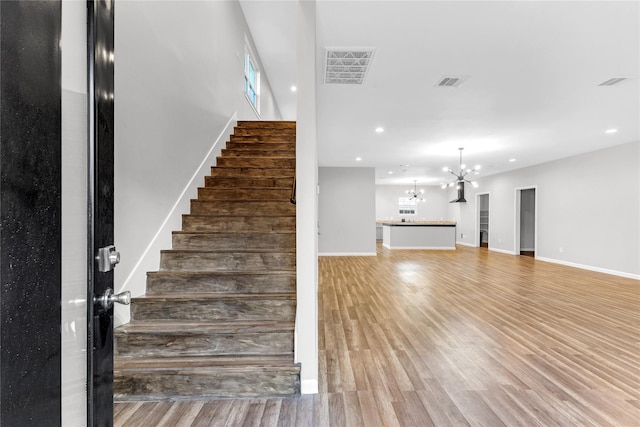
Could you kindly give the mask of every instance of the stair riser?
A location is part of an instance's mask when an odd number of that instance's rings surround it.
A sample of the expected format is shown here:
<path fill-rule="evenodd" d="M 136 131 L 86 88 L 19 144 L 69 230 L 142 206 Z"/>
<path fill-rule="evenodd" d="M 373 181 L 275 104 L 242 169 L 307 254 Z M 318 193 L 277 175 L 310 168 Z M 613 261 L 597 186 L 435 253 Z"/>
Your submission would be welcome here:
<path fill-rule="evenodd" d="M 295 253 L 214 253 L 200 252 L 192 253 L 163 251 L 161 254 L 161 261 L 160 265 L 162 271 L 241 271 L 264 270 L 295 270 Z"/>
<path fill-rule="evenodd" d="M 227 188 L 206 187 L 198 189 L 198 199 L 201 200 L 282 200 L 289 201 L 291 194 L 291 189 L 283 188 L 262 188 L 258 189 L 242 188 Z"/>
<path fill-rule="evenodd" d="M 296 137 L 295 133 L 290 135 L 230 135 L 230 142 L 259 142 L 266 143 L 273 142 L 280 143 L 285 142 L 296 143 Z"/>
<path fill-rule="evenodd" d="M 289 136 L 291 135 L 296 136 L 296 129 L 276 128 L 263 128 L 259 129 L 255 128 L 250 128 L 236 127 L 234 130 L 234 135 L 242 136 L 245 135 L 254 136 L 252 135 L 267 136 L 277 136 L 284 135 Z"/>
<path fill-rule="evenodd" d="M 279 169 L 269 168 L 241 167 L 212 167 L 211 172 L 211 177 L 226 177 L 249 178 L 293 178 L 295 171 L 293 168 L 283 168 Z"/>
<path fill-rule="evenodd" d="M 237 121 L 237 127 L 243 129 L 264 129 L 268 128 L 283 129 L 296 129 L 296 121 Z"/>
<path fill-rule="evenodd" d="M 295 168 L 296 160 L 293 158 L 287 158 L 283 159 L 275 158 L 251 157 L 218 157 L 216 163 L 217 167 L 244 167 L 267 168 Z"/>
<path fill-rule="evenodd" d="M 208 188 L 277 188 L 291 190 L 293 181 L 293 177 L 283 178 L 248 178 L 211 176 L 207 176 L 205 179 L 205 187 Z"/>
<path fill-rule="evenodd" d="M 260 150 L 261 151 L 270 151 L 296 154 L 296 144 L 293 142 L 283 142 L 279 143 L 275 142 L 266 143 L 252 142 L 226 142 L 226 151 L 235 151 L 239 152 Z"/>
<path fill-rule="evenodd" d="M 296 291 L 296 283 L 295 272 L 290 274 L 267 274 L 253 275 L 234 274 L 233 276 L 197 273 L 178 275 L 165 275 L 161 273 L 147 274 L 147 295 L 153 295 L 159 293 L 169 293 L 174 292 L 182 295 L 192 293 L 260 293 L 291 293 Z"/>
<path fill-rule="evenodd" d="M 257 216 L 253 217 L 237 216 L 232 217 L 224 216 L 220 217 L 214 216 L 207 216 L 183 215 L 183 231 L 190 231 L 233 232 L 235 231 L 248 232 L 280 232 L 295 231 L 296 221 L 295 216 Z"/>
<path fill-rule="evenodd" d="M 138 321 L 166 321 L 170 320 L 193 321 L 293 321 L 295 317 L 295 300 L 291 299 L 230 298 L 208 300 L 204 299 L 185 300 L 171 299 L 135 299 L 131 306 L 131 319 Z"/>
<path fill-rule="evenodd" d="M 170 333 L 161 334 L 157 333 L 116 333 L 115 337 L 116 343 L 116 355 L 134 357 L 138 356 L 149 357 L 212 356 L 232 355 L 285 354 L 293 354 L 293 330 L 277 332 L 249 333 L 226 334 Z"/>
<path fill-rule="evenodd" d="M 300 394 L 300 382 L 299 373 L 294 373 L 289 370 L 277 371 L 267 371 L 255 369 L 255 372 L 248 371 L 211 373 L 205 372 L 194 372 L 181 370 L 157 372 L 153 371 L 129 372 L 114 371 L 114 401 L 141 400 L 188 400 L 226 398 L 255 398 L 278 397 L 294 397 Z"/>
<path fill-rule="evenodd" d="M 296 245 L 296 238 L 295 234 L 173 234 L 173 249 L 223 249 L 232 250 L 255 249 L 295 249 Z"/>
<path fill-rule="evenodd" d="M 275 202 L 261 201 L 209 201 L 191 200 L 191 213 L 197 215 L 205 214 L 224 215 L 242 215 L 287 216 L 285 215 L 295 216 L 297 207 L 288 201 L 279 201 Z"/>
<path fill-rule="evenodd" d="M 288 158 L 295 159 L 296 151 L 295 153 L 295 148 L 291 150 L 284 151 L 286 150 L 265 149 L 261 150 L 257 149 L 245 149 L 239 150 L 223 149 L 221 153 L 221 157 L 247 157 L 268 158 L 272 157 L 281 158 Z"/>

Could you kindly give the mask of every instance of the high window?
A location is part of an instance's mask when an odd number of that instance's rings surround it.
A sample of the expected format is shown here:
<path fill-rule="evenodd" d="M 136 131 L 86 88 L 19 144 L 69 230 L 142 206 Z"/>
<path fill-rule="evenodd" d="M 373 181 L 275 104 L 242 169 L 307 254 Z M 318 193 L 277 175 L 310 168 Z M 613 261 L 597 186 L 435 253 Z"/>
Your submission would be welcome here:
<path fill-rule="evenodd" d="M 244 68 L 245 82 L 244 90 L 247 98 L 257 113 L 259 114 L 260 110 L 260 93 L 259 89 L 260 79 L 260 73 L 258 69 L 251 53 L 247 50 L 245 54 Z"/>

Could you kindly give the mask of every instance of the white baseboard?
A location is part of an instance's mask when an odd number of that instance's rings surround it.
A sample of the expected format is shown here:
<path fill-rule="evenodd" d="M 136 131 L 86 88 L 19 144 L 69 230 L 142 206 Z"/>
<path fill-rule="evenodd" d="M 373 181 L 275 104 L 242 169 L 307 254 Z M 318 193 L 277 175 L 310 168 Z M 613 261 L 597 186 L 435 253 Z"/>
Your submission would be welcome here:
<path fill-rule="evenodd" d="M 426 247 L 406 246 L 408 247 L 402 246 L 392 246 L 394 247 L 389 247 L 389 249 L 412 250 L 454 250 L 457 248 L 453 247 Z"/>
<path fill-rule="evenodd" d="M 301 394 L 318 394 L 319 390 L 318 384 L 318 380 L 301 380 Z"/>
<path fill-rule="evenodd" d="M 456 244 L 457 245 L 467 246 L 472 247 L 477 247 L 476 245 L 471 243 L 461 242 L 457 241 Z"/>
<path fill-rule="evenodd" d="M 375 256 L 378 254 L 375 252 L 335 252 L 337 253 L 331 252 L 321 252 L 323 253 L 318 253 L 318 256 Z"/>
<path fill-rule="evenodd" d="M 567 266 L 608 274 L 638 280 L 640 280 L 640 275 L 597 267 L 580 264 L 561 260 L 554 259 L 543 257 L 537 257 L 534 259 L 538 260 Z"/>
<path fill-rule="evenodd" d="M 502 249 L 495 248 L 491 247 L 487 248 L 491 251 L 512 255 L 517 255 L 515 252 Z"/>

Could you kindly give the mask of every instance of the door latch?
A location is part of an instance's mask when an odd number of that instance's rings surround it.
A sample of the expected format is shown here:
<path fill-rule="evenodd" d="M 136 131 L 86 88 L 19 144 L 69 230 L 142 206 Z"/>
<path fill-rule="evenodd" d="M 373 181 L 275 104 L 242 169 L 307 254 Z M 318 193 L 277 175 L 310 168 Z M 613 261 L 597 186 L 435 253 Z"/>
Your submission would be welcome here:
<path fill-rule="evenodd" d="M 116 264 L 120 263 L 120 253 L 116 249 L 114 245 L 111 245 L 98 249 L 98 254 L 96 257 L 98 264 L 98 270 L 101 272 L 107 272 L 113 270 Z"/>
<path fill-rule="evenodd" d="M 114 294 L 112 288 L 107 288 L 103 294 L 99 297 L 94 297 L 94 302 L 99 304 L 105 309 L 103 310 L 108 310 L 112 307 L 114 303 L 118 303 L 124 305 L 129 305 L 131 301 L 131 291 L 125 291 L 119 294 Z"/>

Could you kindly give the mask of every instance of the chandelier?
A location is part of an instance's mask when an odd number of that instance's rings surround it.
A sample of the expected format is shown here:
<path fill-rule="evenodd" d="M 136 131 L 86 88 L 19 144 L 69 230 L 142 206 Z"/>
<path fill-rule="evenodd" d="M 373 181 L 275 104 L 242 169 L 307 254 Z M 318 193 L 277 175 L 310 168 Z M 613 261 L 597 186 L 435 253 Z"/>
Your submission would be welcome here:
<path fill-rule="evenodd" d="M 474 181 L 470 181 L 465 178 L 469 173 L 476 173 L 480 170 L 480 165 L 476 165 L 473 169 L 469 168 L 466 168 L 466 165 L 462 163 L 462 153 L 463 147 L 458 148 L 460 153 L 459 172 L 457 173 L 448 167 L 445 166 L 443 169 L 444 172 L 448 172 L 455 176 L 456 180 L 448 184 L 442 184 L 442 189 L 446 189 L 448 187 L 452 187 L 455 185 L 458 192 L 458 198 L 450 202 L 453 203 L 462 203 L 466 202 L 464 195 L 464 183 L 467 182 L 471 184 L 475 189 L 479 185 Z"/>
<path fill-rule="evenodd" d="M 424 202 L 424 199 L 420 196 L 425 192 L 422 188 L 418 193 L 417 188 L 417 180 L 414 180 L 414 189 L 407 190 L 405 193 L 409 195 L 409 199 L 412 200 L 421 201 L 419 202 Z"/>

